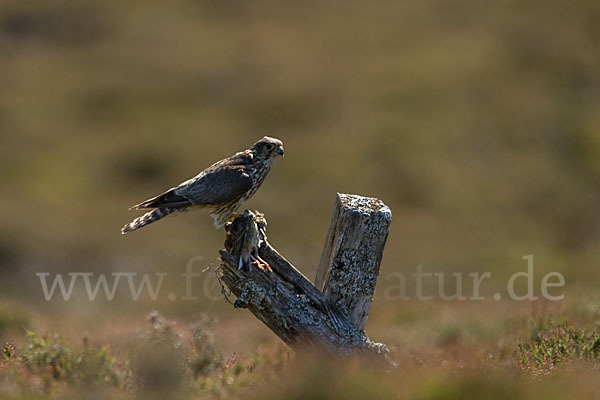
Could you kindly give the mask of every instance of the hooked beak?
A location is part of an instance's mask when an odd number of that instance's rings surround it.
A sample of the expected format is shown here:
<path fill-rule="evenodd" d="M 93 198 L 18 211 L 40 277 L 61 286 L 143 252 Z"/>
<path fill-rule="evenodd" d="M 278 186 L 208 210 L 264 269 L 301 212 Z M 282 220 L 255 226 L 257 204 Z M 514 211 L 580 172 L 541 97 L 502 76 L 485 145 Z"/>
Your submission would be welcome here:
<path fill-rule="evenodd" d="M 284 156 L 284 152 L 283 147 L 281 147 L 277 149 L 276 152 L 278 154 L 282 156 L 282 157 Z"/>

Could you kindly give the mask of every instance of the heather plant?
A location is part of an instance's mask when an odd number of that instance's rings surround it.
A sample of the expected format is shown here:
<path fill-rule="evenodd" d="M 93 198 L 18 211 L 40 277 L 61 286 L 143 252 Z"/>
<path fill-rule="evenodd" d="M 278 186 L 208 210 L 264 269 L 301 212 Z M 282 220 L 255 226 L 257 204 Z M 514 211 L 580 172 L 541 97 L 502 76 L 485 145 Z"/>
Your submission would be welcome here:
<path fill-rule="evenodd" d="M 72 345 L 65 342 L 63 338 L 58 335 L 48 335 L 40 336 L 32 331 L 26 331 L 26 343 L 18 348 L 13 343 L 7 343 L 3 348 L 2 354 L 3 359 L 0 365 L 0 394 L 8 397 L 28 394 L 35 395 L 50 395 L 59 393 L 67 387 L 96 387 L 101 386 L 105 389 L 130 390 L 133 384 L 132 374 L 128 361 L 118 360 L 112 353 L 108 345 L 97 347 L 90 344 L 85 336 L 82 345 Z"/>
<path fill-rule="evenodd" d="M 516 359 L 522 373 L 536 377 L 543 377 L 549 375 L 560 366 L 576 363 L 585 363 L 589 368 L 598 370 L 600 365 L 600 333 L 599 329 L 589 330 L 565 323 L 542 330 L 535 329 L 529 340 L 518 344 L 516 351 Z"/>

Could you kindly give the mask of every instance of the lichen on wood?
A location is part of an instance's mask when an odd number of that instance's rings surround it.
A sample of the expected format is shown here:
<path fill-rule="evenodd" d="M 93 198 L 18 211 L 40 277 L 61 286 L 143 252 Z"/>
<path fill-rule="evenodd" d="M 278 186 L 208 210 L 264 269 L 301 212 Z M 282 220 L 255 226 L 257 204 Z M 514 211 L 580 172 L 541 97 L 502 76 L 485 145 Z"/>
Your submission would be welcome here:
<path fill-rule="evenodd" d="M 364 326 L 358 326 L 351 320 L 352 304 L 344 301 L 344 297 L 332 296 L 322 292 L 269 244 L 266 237 L 266 221 L 261 213 L 246 211 L 225 226 L 226 231 L 225 250 L 220 251 L 222 263 L 219 274 L 223 283 L 237 298 L 234 306 L 248 309 L 286 343 L 296 349 L 308 346 L 318 346 L 337 355 L 361 353 L 385 356 L 388 351 L 385 345 L 370 341 L 364 331 Z M 355 295 L 366 296 L 373 291 L 377 276 L 351 269 L 356 268 L 372 271 L 381 258 L 373 257 L 371 249 L 373 240 L 367 236 L 366 243 L 357 240 L 355 249 L 349 248 L 338 261 L 339 265 L 330 271 L 334 274 L 328 280 L 334 284 L 346 281 L 350 286 L 335 288 L 334 293 L 342 293 L 346 296 Z M 264 271 L 255 267 L 238 269 L 240 254 L 246 245 L 247 233 L 255 231 L 260 236 L 251 242 L 258 246 L 257 255 L 271 266 L 272 271 Z M 351 201 L 363 212 L 375 206 L 371 199 L 352 197 Z M 249 224 L 257 224 L 252 226 L 259 229 L 249 230 Z M 381 213 L 381 206 L 374 213 Z M 377 231 L 370 225 L 371 232 Z"/>
<path fill-rule="evenodd" d="M 352 322 L 361 330 L 365 327 L 378 276 L 384 248 L 391 222 L 391 210 L 382 202 L 378 199 L 338 193 L 334 207 L 334 212 L 316 278 L 316 286 L 324 293 L 345 304 Z"/>

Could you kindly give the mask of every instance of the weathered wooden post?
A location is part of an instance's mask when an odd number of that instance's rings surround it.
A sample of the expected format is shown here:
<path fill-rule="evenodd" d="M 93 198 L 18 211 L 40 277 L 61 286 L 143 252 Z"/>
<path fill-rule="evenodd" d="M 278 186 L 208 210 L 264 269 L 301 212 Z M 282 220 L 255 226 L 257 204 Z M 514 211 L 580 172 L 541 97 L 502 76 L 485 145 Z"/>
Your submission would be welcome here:
<path fill-rule="evenodd" d="M 344 304 L 351 320 L 357 328 L 364 330 L 367 320 L 374 292 L 385 245 L 391 222 L 391 210 L 380 200 L 361 196 L 342 194 L 338 193 L 328 234 L 315 281 L 315 285 L 325 294 L 333 297 Z"/>
<path fill-rule="evenodd" d="M 219 274 L 224 283 L 237 298 L 235 307 L 247 308 L 285 342 L 293 348 L 316 345 L 336 354 L 347 354 L 356 353 L 385 355 L 387 351 L 386 345 L 370 341 L 364 331 L 391 220 L 391 211 L 379 200 L 362 196 L 338 194 L 328 236 L 317 275 L 315 286 L 267 242 L 265 231 L 266 223 L 262 215 L 247 211 L 226 225 L 225 250 L 220 251 L 222 263 Z M 249 270 L 237 269 L 242 251 L 251 242 L 256 248 L 258 257 L 270 264 L 272 272 L 262 271 L 254 266 Z M 249 241 L 250 234 L 257 237 Z"/>

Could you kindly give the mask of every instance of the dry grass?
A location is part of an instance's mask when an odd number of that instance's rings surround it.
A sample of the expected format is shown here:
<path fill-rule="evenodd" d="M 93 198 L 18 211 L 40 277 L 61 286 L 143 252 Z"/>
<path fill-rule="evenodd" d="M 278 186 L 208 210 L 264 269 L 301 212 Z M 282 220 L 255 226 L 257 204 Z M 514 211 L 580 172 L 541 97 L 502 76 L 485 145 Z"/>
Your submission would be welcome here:
<path fill-rule="evenodd" d="M 0 209 L 0 342 L 14 341 L 16 352 L 0 366 L 0 397 L 40 398 L 50 395 L 82 398 L 91 385 L 100 397 L 121 397 L 178 392 L 181 397 L 403 398 L 420 399 L 504 398 L 585 398 L 597 391 L 596 343 L 600 246 L 600 54 L 597 50 L 599 1 L 498 0 L 492 3 L 472 0 L 374 1 L 278 3 L 268 0 L 237 3 L 185 0 L 162 2 L 0 0 Z M 394 218 L 368 328 L 370 336 L 392 345 L 399 369 L 386 373 L 354 361 L 339 365 L 315 355 L 294 356 L 254 319 L 222 301 L 215 281 L 206 280 L 211 297 L 193 301 L 169 301 L 167 293 L 185 294 L 185 284 L 179 277 L 190 257 L 204 256 L 196 270 L 213 267 L 224 237 L 201 212 L 169 220 L 122 238 L 118 229 L 135 215 L 126 208 L 193 175 L 212 162 L 245 147 L 266 134 L 284 139 L 286 155 L 248 206 L 267 214 L 270 241 L 309 277 L 314 277 L 336 190 L 379 197 L 392 208 Z M 393 286 L 392 272 L 410 275 L 419 264 L 431 272 L 492 272 L 481 294 L 504 293 L 509 276 L 526 268 L 521 256 L 534 253 L 536 292 L 543 275 L 554 270 L 565 274 L 564 302 L 430 302 L 384 300 L 386 290 Z M 159 299 L 133 302 L 118 295 L 115 301 L 44 301 L 35 272 L 75 272 L 169 272 Z M 157 345 L 142 319 L 154 308 L 178 323 L 161 325 L 164 335 Z M 218 319 L 207 331 L 187 327 L 201 312 Z M 103 382 L 114 370 L 127 376 L 121 384 Z M 43 356 L 38 367 L 30 367 L 34 347 Z M 82 372 L 78 361 L 95 365 Z"/>
<path fill-rule="evenodd" d="M 390 341 L 395 368 L 357 359 L 336 360 L 317 352 L 294 353 L 273 337 L 242 354 L 224 354 L 215 338 L 211 320 L 205 317 L 185 328 L 155 312 L 148 315 L 146 327 L 131 329 L 137 333 L 123 336 L 114 342 L 127 343 L 126 350 L 112 351 L 107 346 L 95 347 L 86 335 L 81 346 L 56 336 L 39 336 L 30 331 L 22 345 L 6 344 L 1 365 L 0 394 L 6 398 L 49 396 L 67 398 L 93 392 L 111 398 L 176 396 L 180 398 L 344 398 L 453 399 L 476 398 L 504 399 L 557 398 L 592 395 L 597 389 L 600 332 L 597 328 L 599 314 L 589 313 L 575 324 L 557 323 L 543 315 L 530 315 L 525 324 L 508 323 L 515 317 L 496 311 L 492 316 L 500 325 L 511 326 L 500 330 L 490 330 L 484 335 L 468 323 L 458 324 L 450 331 L 439 328 L 434 333 L 416 324 L 405 326 L 407 338 L 417 336 L 410 345 L 402 344 L 402 336 Z M 554 309 L 551 314 L 558 320 L 567 317 L 568 310 Z M 243 335 L 249 332 L 241 327 L 238 334 Z"/>

